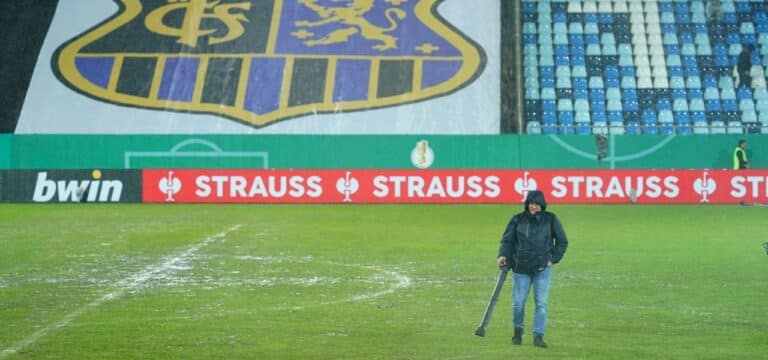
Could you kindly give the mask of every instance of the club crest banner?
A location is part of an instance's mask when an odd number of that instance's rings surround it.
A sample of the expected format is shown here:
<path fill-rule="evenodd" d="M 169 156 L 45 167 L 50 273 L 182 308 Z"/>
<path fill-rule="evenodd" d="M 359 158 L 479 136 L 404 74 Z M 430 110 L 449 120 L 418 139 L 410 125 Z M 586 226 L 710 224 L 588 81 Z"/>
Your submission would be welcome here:
<path fill-rule="evenodd" d="M 162 112 L 206 114 L 255 129 L 264 129 L 285 120 L 320 114 L 343 114 L 399 107 L 457 94 L 477 80 L 486 69 L 488 56 L 483 47 L 444 18 L 438 10 L 443 3 L 454 2 L 466 7 L 469 2 L 450 0 L 115 0 L 120 9 L 109 18 L 57 46 L 51 58 L 52 71 L 59 82 L 79 94 L 103 103 Z M 456 133 L 468 128 L 475 133 L 488 132 L 456 123 L 447 125 L 455 129 L 434 132 Z M 429 116 L 429 112 L 402 115 L 412 122 Z M 498 109 L 489 111 L 488 115 L 498 114 Z M 388 121 L 401 120 L 390 116 Z"/>

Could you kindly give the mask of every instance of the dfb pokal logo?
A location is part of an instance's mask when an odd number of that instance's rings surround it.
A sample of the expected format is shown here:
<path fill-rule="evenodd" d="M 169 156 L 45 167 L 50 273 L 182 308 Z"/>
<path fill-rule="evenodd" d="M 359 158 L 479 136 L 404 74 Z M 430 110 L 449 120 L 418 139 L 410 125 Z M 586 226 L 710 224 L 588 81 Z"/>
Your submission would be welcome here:
<path fill-rule="evenodd" d="M 350 202 L 352 201 L 350 196 L 356 193 L 359 189 L 359 184 L 358 180 L 351 176 L 351 172 L 347 171 L 345 177 L 339 178 L 336 184 L 337 191 L 344 196 L 344 202 Z"/>
<path fill-rule="evenodd" d="M 708 177 L 708 172 L 704 170 L 703 177 L 697 178 L 693 185 L 695 192 L 701 196 L 700 202 L 705 203 L 709 203 L 709 195 L 713 194 L 716 190 L 717 186 L 716 182 L 712 179 Z"/>
<path fill-rule="evenodd" d="M 522 201 L 524 201 L 527 196 L 528 192 L 537 189 L 537 183 L 535 179 L 529 176 L 529 172 L 525 171 L 523 175 L 523 178 L 519 178 L 515 181 L 514 186 L 517 193 L 522 195 Z"/>
<path fill-rule="evenodd" d="M 167 196 L 165 200 L 167 202 L 175 202 L 175 199 L 172 197 L 176 194 L 181 190 L 182 184 L 179 178 L 173 175 L 173 171 L 169 171 L 166 177 L 163 177 L 160 181 L 158 185 L 161 192 L 163 192 Z"/>
<path fill-rule="evenodd" d="M 433 163 L 435 159 L 435 155 L 427 140 L 421 140 L 415 146 L 411 153 L 411 161 L 414 166 L 420 169 L 425 169 L 430 167 Z"/>

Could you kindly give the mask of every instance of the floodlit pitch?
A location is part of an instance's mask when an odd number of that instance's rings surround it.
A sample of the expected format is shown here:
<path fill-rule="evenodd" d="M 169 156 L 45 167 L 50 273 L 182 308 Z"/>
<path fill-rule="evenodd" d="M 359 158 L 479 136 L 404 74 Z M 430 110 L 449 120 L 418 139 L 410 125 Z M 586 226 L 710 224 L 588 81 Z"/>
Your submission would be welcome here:
<path fill-rule="evenodd" d="M 768 208 L 736 206 L 660 206 L 646 205 L 582 206 L 551 205 L 569 230 L 570 248 L 565 258 L 555 269 L 547 334 L 548 350 L 534 349 L 527 327 L 523 347 L 511 347 L 511 280 L 503 287 L 484 338 L 473 335 L 498 274 L 495 261 L 499 238 L 509 217 L 523 207 L 516 205 L 452 206 L 424 205 L 278 205 L 133 205 L 73 204 L 69 205 L 0 205 L 0 359 L 213 358 L 303 359 L 500 359 L 514 356 L 544 358 L 759 358 L 768 352 L 768 319 L 765 305 L 767 261 L 762 246 L 768 230 L 763 224 Z"/>

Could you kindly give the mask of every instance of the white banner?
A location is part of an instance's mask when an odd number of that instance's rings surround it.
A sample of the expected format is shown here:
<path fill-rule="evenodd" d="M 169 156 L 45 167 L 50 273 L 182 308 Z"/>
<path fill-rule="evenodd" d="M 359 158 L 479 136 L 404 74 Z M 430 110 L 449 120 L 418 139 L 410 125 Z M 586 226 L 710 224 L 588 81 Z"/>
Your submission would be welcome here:
<path fill-rule="evenodd" d="M 425 0 L 397 2 L 366 0 L 335 1 L 321 0 L 243 0 L 171 2 L 164 0 L 133 0 L 99 1 L 61 0 L 40 55 L 15 133 L 81 133 L 132 134 L 185 133 L 268 134 L 499 134 L 500 28 L 499 5 L 497 0 Z M 360 10 L 352 17 L 334 7 L 351 7 L 353 2 Z M 186 14 L 201 14 L 195 28 L 186 19 Z"/>

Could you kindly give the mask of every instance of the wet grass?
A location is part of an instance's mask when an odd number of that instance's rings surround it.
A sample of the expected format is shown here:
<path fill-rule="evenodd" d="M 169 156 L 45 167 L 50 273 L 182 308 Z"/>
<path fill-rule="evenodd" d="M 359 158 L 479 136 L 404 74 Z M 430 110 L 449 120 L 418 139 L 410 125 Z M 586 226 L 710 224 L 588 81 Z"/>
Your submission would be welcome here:
<path fill-rule="evenodd" d="M 495 282 L 494 260 L 501 231 L 517 206 L 422 206 L 61 205 L 0 205 L 0 358 L 102 359 L 106 358 L 207 359 L 216 358 L 305 359 L 499 359 L 517 356 L 544 358 L 759 358 L 768 352 L 768 258 L 760 245 L 768 239 L 768 209 L 730 206 L 552 206 L 566 227 L 571 243 L 563 263 L 555 267 L 547 335 L 550 349 L 533 349 L 528 333 L 521 348 L 508 345 L 511 334 L 509 283 L 484 339 L 472 335 Z"/>

